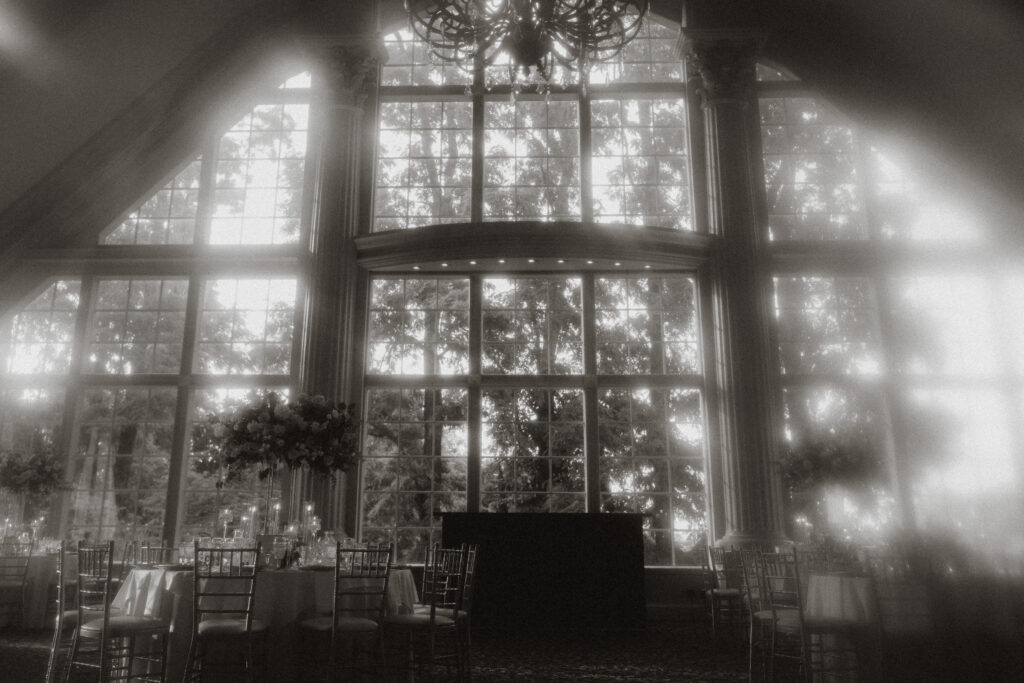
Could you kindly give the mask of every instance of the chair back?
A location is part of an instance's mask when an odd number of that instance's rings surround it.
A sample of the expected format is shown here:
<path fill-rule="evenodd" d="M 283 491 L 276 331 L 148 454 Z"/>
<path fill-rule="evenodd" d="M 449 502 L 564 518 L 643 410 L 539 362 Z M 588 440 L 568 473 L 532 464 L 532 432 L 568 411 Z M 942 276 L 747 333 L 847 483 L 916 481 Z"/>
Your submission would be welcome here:
<path fill-rule="evenodd" d="M 252 630 L 255 587 L 260 546 L 246 548 L 228 547 L 217 545 L 202 545 L 197 538 L 194 542 L 193 601 L 194 617 L 192 630 L 197 631 L 199 623 L 205 619 L 217 619 L 244 620 L 246 633 Z"/>
<path fill-rule="evenodd" d="M 379 622 L 383 619 L 392 552 L 392 544 L 370 545 L 360 548 L 345 547 L 339 542 L 336 546 L 334 605 L 335 625 L 338 617 L 343 616 L 367 618 Z"/>
<path fill-rule="evenodd" d="M 769 607 L 777 617 L 780 610 L 795 609 L 802 613 L 802 608 L 800 578 L 796 550 L 788 552 L 766 553 L 761 553 L 761 559 L 764 577 L 764 585 Z"/>
<path fill-rule="evenodd" d="M 761 557 L 762 551 L 755 549 L 745 549 L 740 551 L 741 566 L 743 573 L 743 592 L 748 611 L 752 614 L 769 608 L 766 590 L 764 584 L 764 573 Z"/>
<path fill-rule="evenodd" d="M 471 613 L 474 589 L 475 585 L 475 575 L 477 571 L 477 557 L 479 549 L 479 544 L 469 544 L 466 549 L 464 574 L 463 578 L 462 593 L 460 609 L 467 614 Z"/>
<path fill-rule="evenodd" d="M 917 569 L 914 558 L 901 553 L 872 552 L 866 555 L 866 565 L 874 585 L 879 626 L 883 636 L 932 636 L 935 631 L 935 621 L 931 606 L 931 594 L 927 580 Z"/>
<path fill-rule="evenodd" d="M 158 564 L 170 564 L 175 562 L 178 551 L 177 548 L 143 543 L 139 545 L 134 563 L 147 565 Z"/>
<path fill-rule="evenodd" d="M 34 542 L 3 541 L 0 545 L 0 586 L 9 587 L 24 586 L 26 580 L 29 562 L 34 545 Z"/>
<path fill-rule="evenodd" d="M 445 610 L 460 610 L 463 593 L 463 583 L 467 551 L 465 546 L 458 548 L 442 548 L 436 543 L 428 552 L 424 568 L 422 602 L 431 607 L 430 612 L 432 620 L 438 609 Z"/>
<path fill-rule="evenodd" d="M 101 639 L 107 629 L 109 621 L 109 606 L 114 596 L 112 588 L 114 541 L 94 543 L 79 541 L 77 549 L 78 562 L 76 604 L 79 626 L 102 618 Z"/>
<path fill-rule="evenodd" d="M 708 545 L 707 551 L 709 566 L 714 584 L 713 587 L 719 589 L 740 589 L 743 583 L 743 570 L 739 551 Z"/>

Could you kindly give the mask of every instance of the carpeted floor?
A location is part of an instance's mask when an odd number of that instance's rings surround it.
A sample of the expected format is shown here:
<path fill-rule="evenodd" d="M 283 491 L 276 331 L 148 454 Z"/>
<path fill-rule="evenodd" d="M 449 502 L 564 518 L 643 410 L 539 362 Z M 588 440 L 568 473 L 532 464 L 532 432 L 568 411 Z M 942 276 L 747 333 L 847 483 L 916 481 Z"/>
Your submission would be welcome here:
<path fill-rule="evenodd" d="M 664 682 L 746 681 L 746 649 L 741 641 L 724 642 L 714 649 L 703 624 L 689 621 L 652 619 L 644 629 L 621 632 L 547 633 L 535 635 L 521 634 L 478 633 L 474 636 L 473 681 L 487 683 L 564 681 L 599 682 Z M 42 632 L 21 632 L 0 630 L 0 681 L 11 683 L 42 681 L 49 652 L 49 635 Z"/>

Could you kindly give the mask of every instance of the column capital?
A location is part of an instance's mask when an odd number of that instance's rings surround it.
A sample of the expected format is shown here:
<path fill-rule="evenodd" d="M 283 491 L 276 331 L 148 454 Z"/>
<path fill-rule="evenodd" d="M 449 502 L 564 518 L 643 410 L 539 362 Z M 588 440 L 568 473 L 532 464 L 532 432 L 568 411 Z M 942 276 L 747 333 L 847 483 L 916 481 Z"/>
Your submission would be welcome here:
<path fill-rule="evenodd" d="M 373 38 L 362 38 L 343 41 L 315 41 L 311 48 L 318 73 L 324 80 L 326 86 L 328 101 L 334 106 L 350 106 L 360 108 L 371 90 L 376 86 L 378 66 L 386 61 L 387 55 L 379 39 Z"/>
<path fill-rule="evenodd" d="M 751 100 L 756 79 L 756 63 L 766 36 L 763 31 L 751 29 L 722 30 L 718 29 L 684 29 L 680 32 L 679 51 L 688 68 L 700 77 L 701 85 L 700 89 L 704 106 L 708 107 L 725 102 L 745 105 Z"/>

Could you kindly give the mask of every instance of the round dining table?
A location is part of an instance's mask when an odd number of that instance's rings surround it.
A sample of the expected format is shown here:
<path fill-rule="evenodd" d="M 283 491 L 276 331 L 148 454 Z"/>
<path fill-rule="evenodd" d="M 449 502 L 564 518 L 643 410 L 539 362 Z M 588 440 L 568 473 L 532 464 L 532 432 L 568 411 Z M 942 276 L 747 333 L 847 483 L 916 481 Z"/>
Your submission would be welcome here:
<path fill-rule="evenodd" d="M 257 573 L 253 617 L 268 624 L 267 657 L 268 679 L 298 680 L 300 664 L 297 660 L 299 637 L 298 622 L 315 615 L 332 613 L 334 578 L 333 567 L 314 567 L 301 569 L 263 570 Z M 166 681 L 183 681 L 192 630 L 193 604 L 193 572 L 188 567 L 133 568 L 111 605 L 123 610 L 129 615 L 159 617 L 170 624 Z M 418 600 L 417 591 L 411 569 L 395 568 L 390 572 L 385 609 L 389 613 L 410 613 Z"/>

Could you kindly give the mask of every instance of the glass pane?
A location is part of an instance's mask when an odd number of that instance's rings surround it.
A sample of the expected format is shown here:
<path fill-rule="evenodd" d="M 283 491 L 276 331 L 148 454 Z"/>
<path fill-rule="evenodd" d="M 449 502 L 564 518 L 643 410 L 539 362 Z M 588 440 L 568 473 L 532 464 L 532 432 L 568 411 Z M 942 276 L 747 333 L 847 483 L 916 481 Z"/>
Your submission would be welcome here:
<path fill-rule="evenodd" d="M 598 392 L 601 509 L 605 512 L 631 512 L 644 514 L 646 565 L 667 565 L 682 563 L 705 533 L 705 478 L 703 464 L 704 437 L 702 401 L 699 391 L 692 389 L 649 390 L 645 389 L 603 389 Z M 673 558 L 677 549 L 681 556 Z"/>
<path fill-rule="evenodd" d="M 635 277 L 605 278 L 595 278 L 595 307 L 598 372 L 604 374 L 699 374 L 701 370 L 698 324 L 695 305 L 695 285 L 692 279 L 684 277 Z"/>
<path fill-rule="evenodd" d="M 258 480 L 255 468 L 249 471 L 233 470 L 231 476 L 226 477 L 220 466 L 218 454 L 211 447 L 212 430 L 206 420 L 212 416 L 233 410 L 243 403 L 250 403 L 256 390 L 250 388 L 222 389 L 196 391 L 193 400 L 191 443 L 187 465 L 181 536 L 185 539 L 198 535 L 224 536 L 226 530 L 229 536 L 237 529 L 243 529 L 243 516 L 254 514 L 253 506 L 262 529 L 262 522 L 267 519 L 267 508 L 271 482 Z M 280 507 L 281 481 L 275 481 L 277 500 L 270 502 L 271 507 L 276 502 Z M 277 519 L 283 523 L 284 515 L 278 506 Z M 287 397 L 287 389 L 273 388 L 278 393 Z"/>
<path fill-rule="evenodd" d="M 51 285 L 10 319 L 0 319 L 0 374 L 65 374 L 70 367 L 76 314 L 80 293 L 80 282 L 73 280 L 60 280 Z"/>
<path fill-rule="evenodd" d="M 920 389 L 907 392 L 902 401 L 913 439 L 909 439 L 904 470 L 911 486 L 915 518 L 920 531 L 929 538 L 942 541 L 948 549 L 957 547 L 978 557 L 974 563 L 982 564 L 990 557 L 1002 554 L 1014 558 L 1018 567 L 1024 542 L 1020 524 L 1020 491 L 1022 480 L 1018 446 L 1010 426 L 1021 418 L 1008 404 L 1004 394 L 997 389 L 956 387 L 952 389 Z"/>
<path fill-rule="evenodd" d="M 572 101 L 518 100 L 512 103 L 505 101 L 488 101 L 485 106 L 484 218 L 490 220 L 580 220 L 578 106 Z"/>
<path fill-rule="evenodd" d="M 7 389 L 0 392 L 0 451 L 17 452 L 28 454 L 49 454 L 59 444 L 63 419 L 64 397 L 64 388 L 53 389 Z"/>
<path fill-rule="evenodd" d="M 86 372 L 117 374 L 178 373 L 180 369 L 185 320 L 185 310 L 189 283 L 187 279 L 174 280 L 100 280 L 97 284 L 87 348 Z"/>
<path fill-rule="evenodd" d="M 163 186 L 132 209 L 124 220 L 104 234 L 100 243 L 109 245 L 132 244 L 158 245 L 173 244 L 191 244 L 194 240 L 201 167 L 201 157 L 188 164 Z"/>
<path fill-rule="evenodd" d="M 678 55 L 677 48 L 679 37 L 678 27 L 669 27 L 661 25 L 649 15 L 644 21 L 639 33 L 613 60 L 594 64 L 589 71 L 589 83 L 596 84 L 634 82 L 652 82 L 681 81 L 683 77 L 682 62 Z"/>
<path fill-rule="evenodd" d="M 524 277 L 512 278 L 492 278 L 484 279 L 482 308 L 483 342 L 482 372 L 492 374 L 577 374 L 582 372 L 581 280 L 577 278 Z"/>
<path fill-rule="evenodd" d="M 388 58 L 382 66 L 381 85 L 388 86 L 419 85 L 467 85 L 472 83 L 472 74 L 453 65 L 443 63 L 439 60 L 431 57 L 429 46 L 423 41 L 415 38 L 411 30 L 406 28 L 384 36 L 384 45 Z"/>
<path fill-rule="evenodd" d="M 961 179 L 935 178 L 936 166 L 925 168 L 920 162 L 916 165 L 897 146 L 891 145 L 872 145 L 870 149 L 870 162 L 873 196 L 873 216 L 882 237 L 901 240 L 976 244 L 986 242 L 991 235 L 974 200 L 966 195 Z"/>
<path fill-rule="evenodd" d="M 415 101 L 411 102 L 385 102 L 381 104 L 379 126 L 375 232 L 379 231 L 469 220 L 472 155 L 472 105 L 468 102 Z"/>
<path fill-rule="evenodd" d="M 685 107 L 683 99 L 642 100 L 636 99 L 593 100 L 591 110 L 593 207 L 595 219 L 601 222 L 618 222 L 692 230 Z"/>
<path fill-rule="evenodd" d="M 818 99 L 803 97 L 763 98 L 760 103 L 762 145 L 770 240 L 864 239 L 868 236 L 858 175 L 856 170 L 852 131 L 847 123 L 835 110 Z"/>
<path fill-rule="evenodd" d="M 780 447 L 780 474 L 787 497 L 786 507 L 790 538 L 799 542 L 809 542 L 826 536 L 842 542 L 873 545 L 887 541 L 893 531 L 896 511 L 890 483 L 889 469 L 884 448 L 887 426 L 878 396 L 864 391 L 831 385 L 785 387 L 783 437 Z"/>
<path fill-rule="evenodd" d="M 364 456 L 362 463 L 362 540 L 394 541 L 398 549 L 398 562 L 421 562 L 428 543 L 437 539 L 441 512 L 466 510 L 468 439 L 467 413 L 469 398 L 465 389 L 403 388 L 399 389 L 373 389 L 367 392 L 365 411 Z"/>
<path fill-rule="evenodd" d="M 209 373 L 264 374 L 288 374 L 290 370 L 297 289 L 295 279 L 218 279 L 205 282 L 199 317 L 199 331 L 196 361 L 197 371 Z"/>
<path fill-rule="evenodd" d="M 173 388 L 111 388 L 87 388 L 83 393 L 79 410 L 78 449 L 73 459 L 70 525 L 71 535 L 78 537 L 87 532 L 97 539 L 159 539 L 162 535 L 177 390 Z"/>
<path fill-rule="evenodd" d="M 469 280 L 464 278 L 379 278 L 372 282 L 370 319 L 368 324 L 367 369 L 369 373 L 392 374 L 462 374 L 468 372 L 469 302 Z"/>
<path fill-rule="evenodd" d="M 482 493 L 481 510 L 496 512 L 585 512 L 585 470 L 583 410 L 583 391 L 573 389 L 497 389 L 484 391 L 482 397 L 481 489 Z"/>
<path fill-rule="evenodd" d="M 947 276 L 943 275 L 893 279 L 891 288 L 893 307 L 893 338 L 899 341 L 893 353 L 898 372 L 917 375 L 992 376 L 1001 368 L 996 329 L 997 323 L 993 283 L 979 276 Z"/>
<path fill-rule="evenodd" d="M 309 104 L 259 104 L 222 136 L 219 142 L 210 232 L 210 244 L 293 244 L 298 242 L 302 212 L 309 115 Z"/>
<path fill-rule="evenodd" d="M 872 286 L 866 278 L 798 277 L 776 277 L 775 282 L 776 315 L 781 363 L 783 374 L 824 373 L 872 375 L 881 373 L 881 361 Z"/>

